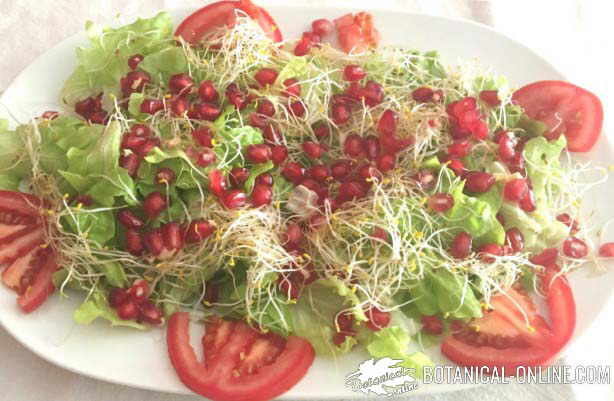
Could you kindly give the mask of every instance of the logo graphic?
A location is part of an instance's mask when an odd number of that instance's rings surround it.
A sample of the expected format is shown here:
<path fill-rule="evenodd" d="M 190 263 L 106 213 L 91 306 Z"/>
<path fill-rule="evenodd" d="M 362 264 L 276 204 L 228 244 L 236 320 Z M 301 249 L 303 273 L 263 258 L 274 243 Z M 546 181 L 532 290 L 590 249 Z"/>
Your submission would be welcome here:
<path fill-rule="evenodd" d="M 351 373 L 346 376 L 345 385 L 353 391 L 367 394 L 371 393 L 382 396 L 394 396 L 408 392 L 417 388 L 417 381 L 413 376 L 416 370 L 407 368 L 397 365 L 403 361 L 385 357 L 377 360 L 373 358 L 365 361 L 360 364 L 357 370 Z"/>

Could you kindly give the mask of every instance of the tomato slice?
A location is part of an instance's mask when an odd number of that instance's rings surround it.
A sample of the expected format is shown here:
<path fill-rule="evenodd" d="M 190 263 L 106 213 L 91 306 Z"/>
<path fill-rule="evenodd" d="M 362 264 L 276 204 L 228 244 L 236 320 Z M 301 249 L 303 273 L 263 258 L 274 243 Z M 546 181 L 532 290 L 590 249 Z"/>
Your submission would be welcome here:
<path fill-rule="evenodd" d="M 269 38 L 276 42 L 282 41 L 283 39 L 280 29 L 268 12 L 262 8 L 254 4 L 249 0 L 239 0 L 235 1 L 219 1 L 208 5 L 198 10 L 189 16 L 180 24 L 174 35 L 180 36 L 189 43 L 196 44 L 208 33 L 223 26 L 232 27 L 236 20 L 236 10 L 242 11 L 258 23 Z"/>
<path fill-rule="evenodd" d="M 206 357 L 204 364 L 199 361 L 193 348 L 190 344 L 189 327 L 189 314 L 185 312 L 177 312 L 170 318 L 167 331 L 167 341 L 169 357 L 181 381 L 194 392 L 216 401 L 260 401 L 269 400 L 284 393 L 302 379 L 313 362 L 315 355 L 313 348 L 307 341 L 299 337 L 291 336 L 286 340 L 274 334 L 263 334 L 253 329 L 243 322 L 215 319 L 207 323 L 203 344 Z"/>
<path fill-rule="evenodd" d="M 381 37 L 379 33 L 374 26 L 373 22 L 373 18 L 371 14 L 364 12 L 360 12 L 354 15 L 350 13 L 343 16 L 335 20 L 335 24 L 337 31 L 337 36 L 342 49 L 347 53 L 360 53 L 373 48 L 377 47 Z"/>
<path fill-rule="evenodd" d="M 549 129 L 544 135 L 550 139 L 558 138 L 562 133 L 566 136 L 568 142 L 567 146 L 570 151 L 577 152 L 585 152 L 590 150 L 599 138 L 603 122 L 603 107 L 598 97 L 589 91 L 564 81 L 538 81 L 518 89 L 513 95 L 513 101 L 523 107 L 525 112 L 530 118 L 539 120 L 545 123 Z"/>
<path fill-rule="evenodd" d="M 53 274 L 58 268 L 55 253 L 49 249 L 46 249 L 39 260 L 40 266 L 34 273 L 31 283 L 24 289 L 22 294 L 18 297 L 18 304 L 24 313 L 29 313 L 36 309 L 45 302 L 48 297 L 52 294 L 55 288 L 53 284 Z"/>
<path fill-rule="evenodd" d="M 556 276 L 557 270 L 548 267 L 542 281 L 552 323 L 550 327 L 537 312 L 534 305 L 527 295 L 520 291 L 512 289 L 507 294 L 494 297 L 491 302 L 494 310 L 485 313 L 484 317 L 475 320 L 468 326 L 452 334 L 442 343 L 441 350 L 451 361 L 463 366 L 485 367 L 489 369 L 505 369 L 507 375 L 514 375 L 518 367 L 531 367 L 547 365 L 551 362 L 572 337 L 575 324 L 575 304 L 571 290 L 564 276 Z"/>

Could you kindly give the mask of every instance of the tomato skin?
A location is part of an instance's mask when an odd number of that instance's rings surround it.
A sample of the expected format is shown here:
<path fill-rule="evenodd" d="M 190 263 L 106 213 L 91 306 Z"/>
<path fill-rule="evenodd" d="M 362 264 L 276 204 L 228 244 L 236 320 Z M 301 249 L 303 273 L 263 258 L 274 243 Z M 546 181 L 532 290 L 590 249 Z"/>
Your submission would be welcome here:
<path fill-rule="evenodd" d="M 377 46 L 381 38 L 379 33 L 375 28 L 373 22 L 373 18 L 371 14 L 364 12 L 360 12 L 354 15 L 352 14 L 347 14 L 339 18 L 334 21 L 337 31 L 337 36 L 342 49 L 347 53 L 351 52 L 360 53 Z"/>
<path fill-rule="evenodd" d="M 167 332 L 167 345 L 171 362 L 182 382 L 196 393 L 216 401 L 263 401 L 272 399 L 282 394 L 292 387 L 304 376 L 314 360 L 315 354 L 312 346 L 304 339 L 293 336 L 288 337 L 283 350 L 272 363 L 262 366 L 255 374 L 235 376 L 233 373 L 241 352 L 252 345 L 262 336 L 243 322 L 233 322 L 232 335 L 227 340 L 220 338 L 221 349 L 210 358 L 206 358 L 206 364 L 200 363 L 189 341 L 189 314 L 185 312 L 178 312 L 170 317 Z"/>
<path fill-rule="evenodd" d="M 603 125 L 603 107 L 598 97 L 591 92 L 567 82 L 550 80 L 552 81 L 539 81 L 525 86 L 517 90 L 512 97 L 513 102 L 522 106 L 529 117 L 545 122 L 551 131 L 545 134 L 548 138 L 557 138 L 560 134 L 564 133 L 567 139 L 567 149 L 573 152 L 588 152 L 598 140 Z"/>
<path fill-rule="evenodd" d="M 198 10 L 189 16 L 180 24 L 175 33 L 176 36 L 180 36 L 189 43 L 196 44 L 209 32 L 214 29 L 225 25 L 232 26 L 236 21 L 235 11 L 240 10 L 244 12 L 258 23 L 266 34 L 275 42 L 279 42 L 283 40 L 282 34 L 274 20 L 266 10 L 253 4 L 250 0 L 229 1 L 219 1 L 208 5 Z"/>
<path fill-rule="evenodd" d="M 40 218 L 40 208 L 44 206 L 44 203 L 38 198 L 32 195 L 20 192 L 0 190 L 0 210 L 35 219 L 32 223 L 37 223 Z"/>
<path fill-rule="evenodd" d="M 34 277 L 33 283 L 26 290 L 17 300 L 18 304 L 24 313 L 30 313 L 36 309 L 45 302 L 50 295 L 54 292 L 55 288 L 53 284 L 53 274 L 58 268 L 56 261 L 56 256 L 54 252 L 50 250 L 44 253 L 46 253 L 43 264 Z"/>

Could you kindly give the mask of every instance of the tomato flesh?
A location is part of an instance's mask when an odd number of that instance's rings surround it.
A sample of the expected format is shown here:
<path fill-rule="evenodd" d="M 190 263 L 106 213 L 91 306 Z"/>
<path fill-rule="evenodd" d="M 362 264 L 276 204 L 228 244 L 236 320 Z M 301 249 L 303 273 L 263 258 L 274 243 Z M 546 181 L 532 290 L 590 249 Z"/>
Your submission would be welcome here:
<path fill-rule="evenodd" d="M 599 98 L 587 90 L 563 81 L 538 81 L 518 89 L 513 95 L 513 102 L 522 106 L 525 112 L 530 118 L 540 120 L 548 126 L 549 131 L 544 134 L 547 138 L 552 139 L 558 138 L 562 133 L 566 136 L 568 150 L 575 152 L 585 152 L 590 150 L 599 138 L 603 122 L 603 108 Z"/>
<path fill-rule="evenodd" d="M 42 265 L 35 273 L 31 285 L 27 287 L 18 299 L 18 304 L 24 313 L 29 313 L 36 309 L 45 302 L 48 297 L 52 294 L 55 288 L 53 284 L 53 274 L 58 268 L 56 261 L 55 253 L 49 249 L 48 251 L 44 252 L 44 256 L 41 260 Z"/>
<path fill-rule="evenodd" d="M 372 14 L 364 12 L 360 12 L 354 15 L 352 14 L 347 14 L 335 20 L 335 24 L 337 31 L 337 36 L 342 49 L 347 53 L 360 53 L 373 48 L 377 47 L 381 37 L 379 33 L 374 26 Z"/>
<path fill-rule="evenodd" d="M 281 42 L 283 38 L 278 26 L 268 12 L 262 8 L 254 4 L 249 0 L 241 0 L 237 1 L 219 1 L 208 5 L 198 10 L 189 16 L 180 24 L 174 35 L 180 36 L 189 43 L 196 44 L 202 40 L 207 34 L 218 28 L 225 26 L 232 27 L 236 21 L 236 11 L 242 11 L 258 23 L 269 38 L 276 42 Z"/>
<path fill-rule="evenodd" d="M 299 337 L 291 336 L 286 340 L 274 334 L 261 334 L 243 322 L 215 319 L 206 324 L 206 333 L 202 340 L 205 353 L 205 363 L 200 362 L 189 342 L 189 314 L 185 312 L 177 312 L 170 318 L 167 333 L 167 342 L 170 359 L 181 381 L 194 392 L 216 401 L 262 401 L 274 398 L 285 392 L 301 380 L 313 362 L 315 355 L 313 348 L 307 341 Z"/>

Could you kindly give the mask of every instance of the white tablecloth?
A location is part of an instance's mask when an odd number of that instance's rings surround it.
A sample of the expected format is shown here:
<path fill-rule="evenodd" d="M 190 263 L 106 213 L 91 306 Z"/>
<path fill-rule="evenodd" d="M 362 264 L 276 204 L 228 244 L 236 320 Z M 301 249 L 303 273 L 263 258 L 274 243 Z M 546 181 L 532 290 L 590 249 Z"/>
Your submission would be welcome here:
<path fill-rule="evenodd" d="M 377 0 L 261 0 L 262 4 L 350 5 L 356 7 L 408 10 L 440 15 L 465 18 L 491 25 L 538 51 L 563 71 L 572 81 L 597 93 L 604 102 L 606 113 L 605 131 L 611 133 L 614 127 L 608 119 L 608 111 L 614 110 L 614 26 L 611 2 L 599 0 L 517 0 L 513 1 L 499 0 Z M 64 38 L 80 30 L 85 20 L 105 21 L 119 13 L 135 15 L 156 9 L 190 5 L 196 7 L 203 4 L 203 0 L 155 0 L 143 1 L 129 0 L 0 0 L 0 92 L 5 89 L 19 72 L 40 54 Z M 0 401 L 142 401 L 195 401 L 197 397 L 167 395 L 115 385 L 83 377 L 56 367 L 39 358 L 25 349 L 0 328 L 0 389 Z M 443 395 L 413 397 L 417 401 L 482 400 L 486 401 L 614 400 L 614 385 L 586 385 L 578 386 L 542 385 L 496 385 Z M 614 349 L 611 345 L 613 325 L 609 317 L 614 315 L 614 307 L 611 303 L 591 329 L 569 349 L 563 363 L 571 365 L 614 365 Z"/>

